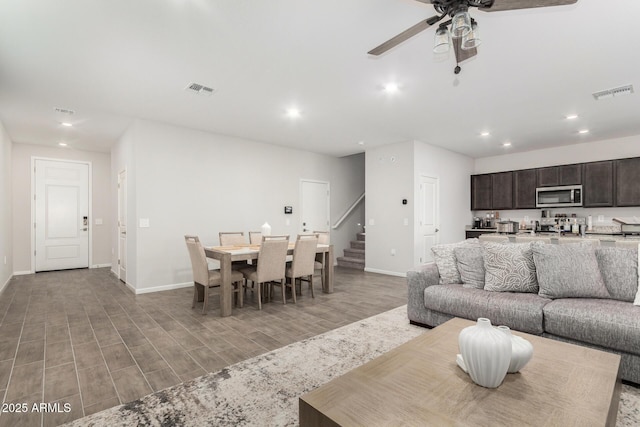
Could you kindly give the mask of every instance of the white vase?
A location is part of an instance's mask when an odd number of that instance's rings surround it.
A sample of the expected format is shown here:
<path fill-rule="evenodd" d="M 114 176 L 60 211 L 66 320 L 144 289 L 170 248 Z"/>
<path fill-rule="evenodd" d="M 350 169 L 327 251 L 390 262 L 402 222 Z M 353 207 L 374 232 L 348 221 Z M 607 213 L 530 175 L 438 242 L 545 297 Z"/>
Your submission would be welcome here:
<path fill-rule="evenodd" d="M 270 236 L 271 234 L 271 226 L 266 222 L 262 225 L 261 230 L 261 234 L 264 236 Z"/>
<path fill-rule="evenodd" d="M 533 346 L 529 341 L 521 337 L 512 334 L 510 328 L 506 326 L 498 326 L 498 328 L 510 338 L 512 347 L 512 352 L 510 364 L 508 371 L 508 373 L 514 373 L 518 372 L 531 360 L 533 353 Z"/>
<path fill-rule="evenodd" d="M 465 328 L 459 333 L 459 349 L 470 377 L 478 385 L 489 388 L 496 388 L 501 384 L 505 377 L 510 364 L 512 347 L 510 338 L 503 332 L 498 330 L 492 326 L 490 320 L 485 318 L 479 318 L 476 325 Z"/>

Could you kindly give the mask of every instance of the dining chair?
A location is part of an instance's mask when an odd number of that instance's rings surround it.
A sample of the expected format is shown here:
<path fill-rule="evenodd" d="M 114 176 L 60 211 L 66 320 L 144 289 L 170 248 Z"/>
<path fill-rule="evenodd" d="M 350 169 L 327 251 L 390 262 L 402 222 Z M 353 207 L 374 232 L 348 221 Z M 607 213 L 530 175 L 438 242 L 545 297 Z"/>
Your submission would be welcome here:
<path fill-rule="evenodd" d="M 246 245 L 247 243 L 245 239 L 244 232 L 219 232 L 219 238 L 221 246 L 227 246 Z"/>
<path fill-rule="evenodd" d="M 190 235 L 185 235 L 185 240 L 188 250 L 193 271 L 194 293 L 192 308 L 195 308 L 196 303 L 200 294 L 204 293 L 204 299 L 202 313 L 206 314 L 209 292 L 209 288 L 220 287 L 222 283 L 220 271 L 218 269 L 210 270 L 207 263 L 206 255 L 198 236 Z M 243 306 L 243 287 L 244 277 L 239 271 L 232 271 L 231 275 L 231 280 L 234 287 L 233 289 L 236 299 L 236 303 L 241 309 Z"/>
<path fill-rule="evenodd" d="M 262 241 L 262 232 L 260 231 L 249 231 L 249 240 L 250 244 L 255 245 L 260 244 Z"/>
<path fill-rule="evenodd" d="M 314 264 L 314 269 L 320 271 L 321 283 L 324 289 L 325 264 L 326 265 L 328 253 L 326 252 L 321 252 L 322 262 L 316 260 Z M 313 231 L 313 234 L 316 234 L 318 237 L 318 244 L 324 244 L 328 245 L 330 240 L 330 233 L 327 231 Z"/>
<path fill-rule="evenodd" d="M 271 282 L 278 281 L 284 286 L 285 276 L 286 259 L 289 242 L 289 235 L 282 235 L 280 236 L 262 236 L 262 239 L 258 256 L 258 262 L 256 266 L 253 265 L 242 269 L 240 271 L 247 281 L 251 281 L 258 284 L 257 288 L 258 306 L 260 311 L 262 308 L 262 297 L 267 283 Z"/>
<path fill-rule="evenodd" d="M 298 235 L 295 243 L 292 262 L 288 263 L 285 273 L 286 279 L 282 288 L 282 296 L 283 304 L 286 304 L 285 287 L 290 287 L 292 292 L 293 301 L 297 304 L 296 295 L 298 282 L 300 285 L 300 290 L 302 294 L 302 281 L 308 282 L 311 290 L 312 298 L 315 298 L 313 286 L 313 277 L 315 269 L 315 258 L 318 240 L 318 236 L 314 234 L 309 235 Z M 278 283 L 272 283 L 271 288 Z"/>

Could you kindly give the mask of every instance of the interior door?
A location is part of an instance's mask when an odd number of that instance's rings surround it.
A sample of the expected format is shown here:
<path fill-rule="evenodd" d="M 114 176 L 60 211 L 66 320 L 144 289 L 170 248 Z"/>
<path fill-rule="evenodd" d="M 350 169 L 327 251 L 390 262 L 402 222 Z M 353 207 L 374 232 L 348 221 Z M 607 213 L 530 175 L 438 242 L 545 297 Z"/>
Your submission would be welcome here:
<path fill-rule="evenodd" d="M 84 163 L 37 159 L 34 163 L 35 201 L 35 272 L 42 271 L 81 268 L 88 268 L 89 261 L 89 165 Z"/>
<path fill-rule="evenodd" d="M 118 276 L 120 280 L 126 283 L 127 259 L 127 196 L 127 184 L 126 171 L 124 170 L 118 174 L 118 249 Z"/>
<path fill-rule="evenodd" d="M 420 253 L 418 262 L 422 263 L 433 262 L 433 257 L 431 247 L 438 244 L 439 240 L 439 183 L 437 178 L 425 176 L 420 176 L 420 196 L 418 217 L 419 219 L 419 227 Z"/>
<path fill-rule="evenodd" d="M 301 198 L 300 229 L 301 233 L 309 233 L 313 231 L 329 231 L 330 223 L 329 209 L 330 191 L 328 182 L 305 180 L 301 180 Z"/>

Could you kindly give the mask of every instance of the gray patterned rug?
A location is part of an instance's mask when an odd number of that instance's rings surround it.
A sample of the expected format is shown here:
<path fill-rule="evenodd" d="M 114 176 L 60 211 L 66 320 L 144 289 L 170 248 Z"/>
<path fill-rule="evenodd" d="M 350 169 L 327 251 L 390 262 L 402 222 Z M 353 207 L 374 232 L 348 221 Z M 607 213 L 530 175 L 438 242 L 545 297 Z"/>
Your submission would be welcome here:
<path fill-rule="evenodd" d="M 76 426 L 208 426 L 296 426 L 298 422 L 298 397 L 405 342 L 428 331 L 408 324 L 405 305 L 398 308 L 247 360 L 224 369 L 147 396 L 136 401 L 109 409 L 75 421 L 69 425 Z M 624 385 L 618 416 L 617 426 L 635 426 L 640 424 L 640 389 Z"/>

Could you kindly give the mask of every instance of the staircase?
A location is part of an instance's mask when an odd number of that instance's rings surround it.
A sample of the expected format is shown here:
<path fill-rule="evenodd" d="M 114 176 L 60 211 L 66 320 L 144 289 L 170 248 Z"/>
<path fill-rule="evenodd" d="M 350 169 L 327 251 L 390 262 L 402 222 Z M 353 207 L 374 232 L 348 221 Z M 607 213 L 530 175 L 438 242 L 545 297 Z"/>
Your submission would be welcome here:
<path fill-rule="evenodd" d="M 365 266 L 365 233 L 358 233 L 356 236 L 357 240 L 350 242 L 350 248 L 344 250 L 344 256 L 337 258 L 337 265 L 343 267 L 364 270 Z"/>

